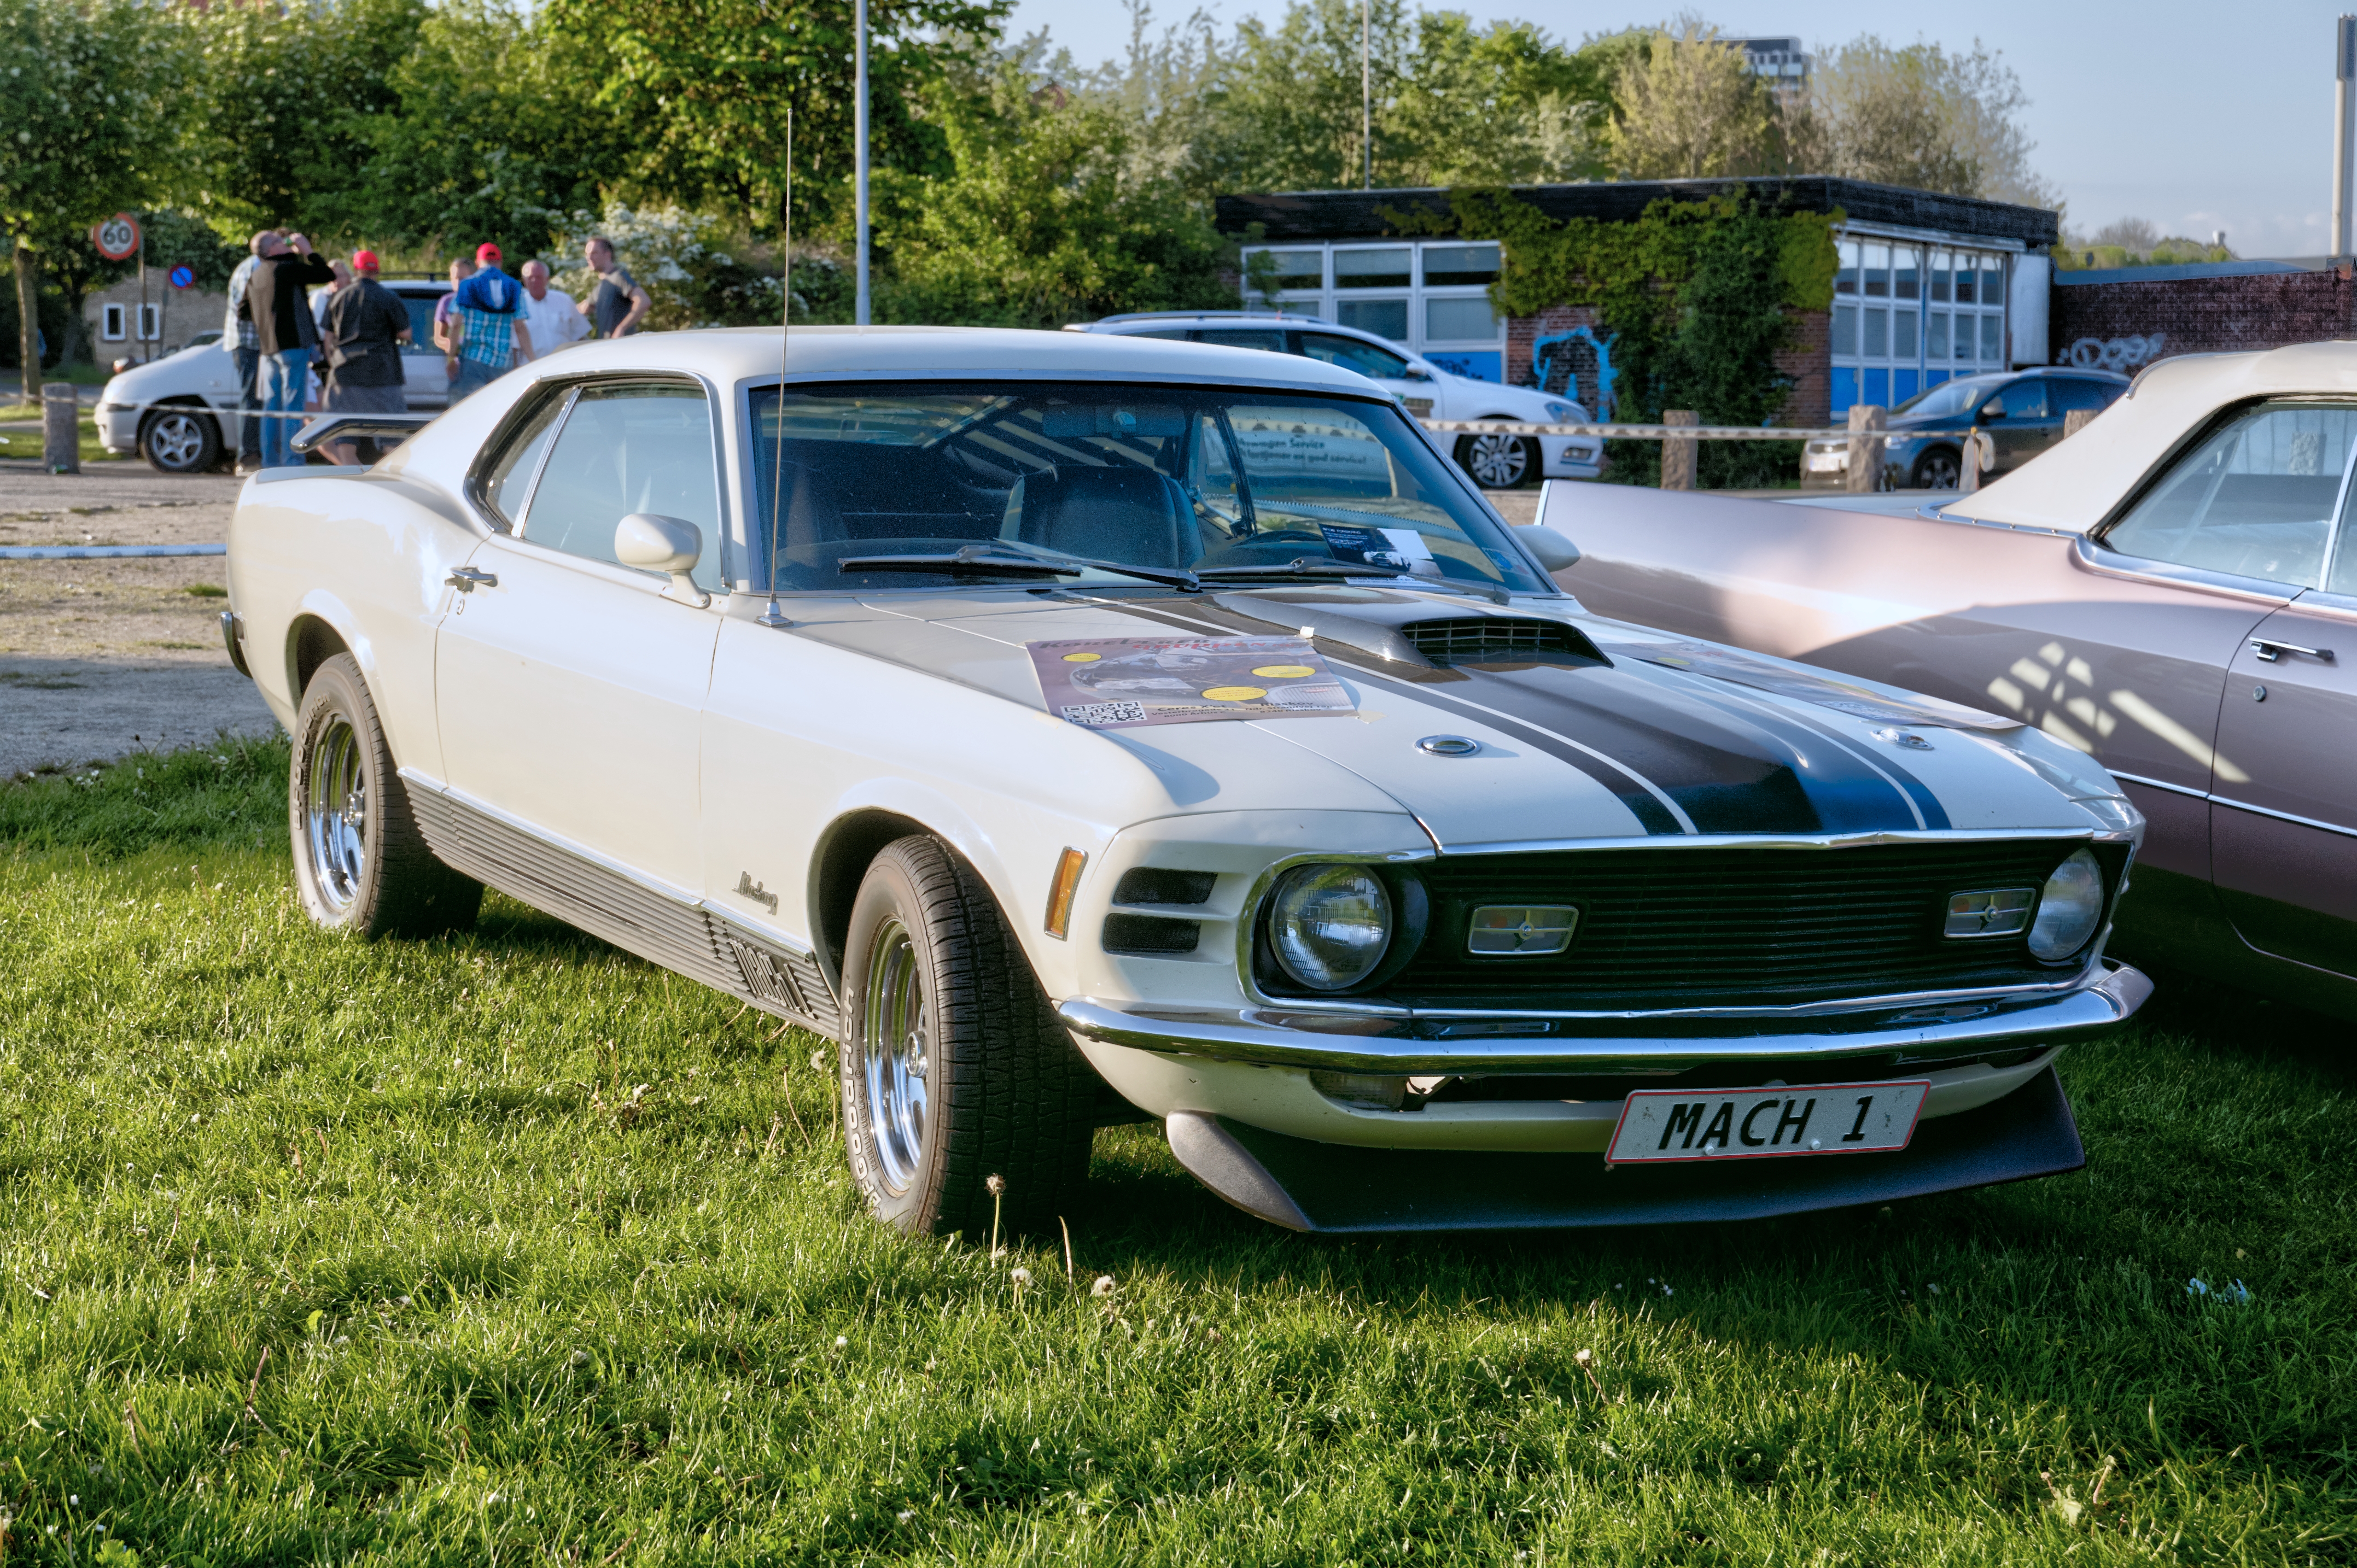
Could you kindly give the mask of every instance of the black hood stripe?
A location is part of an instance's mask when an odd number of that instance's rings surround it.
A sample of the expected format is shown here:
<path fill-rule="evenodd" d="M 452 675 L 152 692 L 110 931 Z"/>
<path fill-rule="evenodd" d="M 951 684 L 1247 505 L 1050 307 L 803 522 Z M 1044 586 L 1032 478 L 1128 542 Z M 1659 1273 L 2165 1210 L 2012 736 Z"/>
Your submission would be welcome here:
<path fill-rule="evenodd" d="M 1633 678 L 1672 687 L 1775 735 L 1798 757 L 1806 755 L 1813 765 L 1797 772 L 1831 831 L 1875 831 L 1890 827 L 1945 830 L 1953 825 L 1935 794 L 1896 760 L 1863 747 L 1852 738 L 1804 711 L 1782 706 L 1765 695 L 1700 673 L 1631 660 L 1620 667 Z"/>

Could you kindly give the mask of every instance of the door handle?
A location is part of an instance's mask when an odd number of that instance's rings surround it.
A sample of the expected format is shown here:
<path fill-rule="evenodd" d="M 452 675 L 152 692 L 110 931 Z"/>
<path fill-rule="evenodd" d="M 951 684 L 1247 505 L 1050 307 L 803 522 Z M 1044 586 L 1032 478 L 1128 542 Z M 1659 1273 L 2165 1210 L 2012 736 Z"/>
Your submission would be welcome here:
<path fill-rule="evenodd" d="M 460 566 L 453 569 L 445 582 L 463 593 L 469 593 L 477 585 L 497 585 L 498 579 L 494 574 L 468 566 Z"/>
<path fill-rule="evenodd" d="M 2327 649 L 2314 649 L 2279 640 L 2256 638 L 2251 638 L 2248 643 L 2257 660 L 2266 662 L 2276 662 L 2284 652 L 2302 654 L 2324 661 L 2334 661 L 2333 650 Z"/>

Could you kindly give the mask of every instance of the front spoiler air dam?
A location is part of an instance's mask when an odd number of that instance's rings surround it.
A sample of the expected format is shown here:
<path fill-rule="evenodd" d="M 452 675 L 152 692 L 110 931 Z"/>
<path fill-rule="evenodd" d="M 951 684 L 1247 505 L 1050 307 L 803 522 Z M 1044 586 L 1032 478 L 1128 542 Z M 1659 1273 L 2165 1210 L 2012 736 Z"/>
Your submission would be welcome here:
<path fill-rule="evenodd" d="M 1642 1020 L 1520 1019 L 1490 1026 L 1524 1032 L 1434 1038 L 1439 1029 L 1463 1029 L 1469 1019 L 1292 1015 L 1293 1024 L 1271 1024 L 1262 1012 L 1125 1011 L 1082 998 L 1063 1002 L 1057 1010 L 1066 1026 L 1083 1039 L 1138 1049 L 1275 1067 L 1395 1075 L 1676 1070 L 1754 1058 L 1839 1060 L 1900 1053 L 1911 1056 L 2058 1045 L 2103 1034 L 2128 1020 L 2151 994 L 2151 982 L 2138 970 L 2105 960 L 2100 977 L 2080 990 L 2029 1000 L 1907 1009 L 1880 1008 L 1869 1015 L 1720 1020 L 1712 1031 L 1648 1035 L 1631 1029 Z M 1340 1032 L 1372 1026 L 1387 1029 L 1381 1035 Z"/>

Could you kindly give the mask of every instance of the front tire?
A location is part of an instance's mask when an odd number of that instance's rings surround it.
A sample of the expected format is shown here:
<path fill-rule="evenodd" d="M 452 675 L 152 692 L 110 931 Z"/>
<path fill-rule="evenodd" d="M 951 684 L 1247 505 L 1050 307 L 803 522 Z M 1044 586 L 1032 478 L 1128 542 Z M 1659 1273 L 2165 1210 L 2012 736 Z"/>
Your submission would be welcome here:
<path fill-rule="evenodd" d="M 855 1177 L 876 1215 L 909 1233 L 986 1235 L 994 1216 L 986 1177 L 1004 1177 L 1000 1228 L 1007 1234 L 1051 1228 L 1084 1185 L 1094 1125 L 1096 1078 L 1057 1020 L 986 886 L 974 871 L 934 838 L 911 835 L 890 843 L 871 863 L 855 900 L 844 958 L 845 1036 L 837 1048 L 846 1153 Z"/>
<path fill-rule="evenodd" d="M 1497 489 L 1513 489 L 1537 482 L 1544 461 L 1536 438 L 1491 434 L 1462 436 L 1457 444 L 1456 460 L 1482 488 Z"/>
<path fill-rule="evenodd" d="M 298 901 L 314 925 L 372 939 L 389 935 L 425 936 L 473 925 L 479 908 L 482 886 L 436 861 L 419 832 L 365 682 L 352 656 L 339 653 L 322 662 L 306 689 L 297 716 L 289 786 L 289 827 Z"/>
<path fill-rule="evenodd" d="M 1961 483 L 1961 456 L 1954 448 L 1938 447 L 1926 453 L 1916 461 L 1910 476 L 1911 488 L 1921 489 L 1956 489 Z"/>
<path fill-rule="evenodd" d="M 220 433 L 211 417 L 195 409 L 174 406 L 152 411 L 142 420 L 137 439 L 138 451 L 153 469 L 168 474 L 200 473 L 209 470 L 218 460 L 221 450 Z"/>

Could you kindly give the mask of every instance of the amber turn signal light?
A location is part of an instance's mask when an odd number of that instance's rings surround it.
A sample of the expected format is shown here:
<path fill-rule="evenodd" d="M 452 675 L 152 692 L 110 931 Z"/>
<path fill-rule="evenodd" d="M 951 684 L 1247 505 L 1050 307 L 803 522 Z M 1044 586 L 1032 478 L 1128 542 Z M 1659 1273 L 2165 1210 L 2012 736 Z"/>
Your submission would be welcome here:
<path fill-rule="evenodd" d="M 1046 933 L 1059 940 L 1068 939 L 1071 909 L 1079 880 L 1087 857 L 1083 852 L 1067 846 L 1061 853 L 1052 881 L 1044 929 Z"/>

